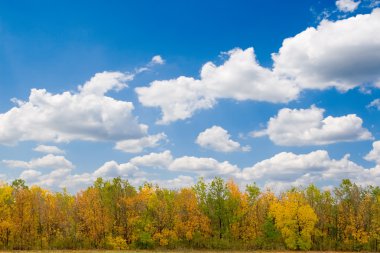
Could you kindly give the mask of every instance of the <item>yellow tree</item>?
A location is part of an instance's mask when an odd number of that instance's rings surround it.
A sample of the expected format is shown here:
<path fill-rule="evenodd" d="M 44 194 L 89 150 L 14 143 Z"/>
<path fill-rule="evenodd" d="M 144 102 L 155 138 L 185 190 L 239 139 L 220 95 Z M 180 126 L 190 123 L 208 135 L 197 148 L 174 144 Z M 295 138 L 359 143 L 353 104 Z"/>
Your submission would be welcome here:
<path fill-rule="evenodd" d="M 277 199 L 272 192 L 264 192 L 260 194 L 258 188 L 255 186 L 251 187 L 251 189 L 247 188 L 247 192 L 251 192 L 249 195 L 249 207 L 245 217 L 244 217 L 242 225 L 242 240 L 255 246 L 261 247 L 267 249 L 274 249 L 277 240 L 279 236 L 278 232 L 274 226 L 273 222 L 273 218 L 268 217 L 269 209 L 271 203 Z"/>
<path fill-rule="evenodd" d="M 196 195 L 193 190 L 188 188 L 184 188 L 176 195 L 175 202 L 175 206 L 176 208 L 174 221 L 175 219 L 174 229 L 176 233 L 181 240 L 186 241 L 190 244 L 192 242 L 197 239 L 196 245 L 194 246 L 199 246 L 201 238 L 200 237 L 206 238 L 210 236 L 211 230 L 210 225 L 210 221 L 208 217 L 202 213 L 198 204 Z"/>
<path fill-rule="evenodd" d="M 338 188 L 335 189 L 335 194 L 339 203 L 337 207 L 338 213 L 337 225 L 339 238 L 343 243 L 343 249 L 360 250 L 369 246 L 369 233 L 371 218 L 371 209 L 373 198 L 368 190 L 366 190 L 346 179 L 344 179 Z"/>
<path fill-rule="evenodd" d="M 124 232 L 126 240 L 128 244 L 134 244 L 140 248 L 149 248 L 153 246 L 153 242 L 152 237 L 150 232 L 152 226 L 150 218 L 148 214 L 148 204 L 151 197 L 154 193 L 153 187 L 149 184 L 146 184 L 140 187 L 138 192 L 130 195 L 123 198 L 123 204 L 125 207 L 125 223 Z"/>
<path fill-rule="evenodd" d="M 34 243 L 39 249 L 43 249 L 48 247 L 47 243 L 48 239 L 48 233 L 47 229 L 49 226 L 47 218 L 47 214 L 50 210 L 46 203 L 47 197 L 50 193 L 46 190 L 45 190 L 40 187 L 36 186 L 32 186 L 30 189 L 31 199 L 32 203 L 31 204 L 31 214 L 33 221 L 33 231 L 35 231 L 35 239 Z"/>
<path fill-rule="evenodd" d="M 148 204 L 148 213 L 151 223 L 151 232 L 153 235 L 153 240 L 161 246 L 168 246 L 172 247 L 176 240 L 177 240 L 177 236 L 174 230 L 174 202 L 175 192 L 173 191 L 156 187 L 155 191 L 150 197 Z"/>
<path fill-rule="evenodd" d="M 27 249 L 31 249 L 35 248 L 36 243 L 37 239 L 37 230 L 35 224 L 35 219 L 33 216 L 33 197 L 30 190 L 27 188 L 22 187 L 13 189 L 14 203 L 14 210 L 12 214 L 12 219 L 14 227 L 13 238 L 13 249 L 17 249 L 22 250 Z"/>
<path fill-rule="evenodd" d="M 244 220 L 249 210 L 249 197 L 247 193 L 241 192 L 237 184 L 232 180 L 227 181 L 227 190 L 228 192 L 226 202 L 226 210 L 228 213 L 229 222 L 228 223 L 230 227 L 229 229 L 232 239 L 239 240 L 243 239 L 244 235 L 243 226 L 244 228 Z"/>
<path fill-rule="evenodd" d="M 101 200 L 99 189 L 91 187 L 84 191 L 79 193 L 76 198 L 77 204 L 77 213 L 79 220 L 79 233 L 83 241 L 86 242 L 86 247 L 93 247 L 97 248 L 101 247 L 104 242 L 105 244 L 106 236 L 108 231 L 107 230 L 110 218 Z"/>
<path fill-rule="evenodd" d="M 270 206 L 270 214 L 274 217 L 276 226 L 280 230 L 286 245 L 289 249 L 306 250 L 311 249 L 311 236 L 317 221 L 317 217 L 314 211 L 300 192 L 295 191 L 291 191 L 286 193 L 277 201 L 272 202 Z"/>
<path fill-rule="evenodd" d="M 335 219 L 336 215 L 335 210 L 334 199 L 330 191 L 322 191 L 314 185 L 310 184 L 304 191 L 305 197 L 315 212 L 318 218 L 318 221 L 316 225 L 314 236 L 314 245 L 315 249 L 320 250 L 326 250 L 330 249 L 334 247 L 335 234 L 333 233 L 337 230 L 334 230 Z"/>
<path fill-rule="evenodd" d="M 51 209 L 49 212 L 49 221 L 55 225 L 49 229 L 54 230 L 55 234 L 55 238 L 52 247 L 55 248 L 76 248 L 77 225 L 75 205 L 75 197 L 71 195 L 65 190 L 61 193 L 55 193 L 54 196 L 51 196 L 51 201 L 49 201 L 49 208 Z"/>
<path fill-rule="evenodd" d="M 5 184 L 1 186 L 0 187 L 0 239 L 1 245 L 3 249 L 8 249 L 9 247 L 11 236 L 12 229 L 13 225 L 12 216 L 13 205 L 14 203 L 12 195 L 13 190 L 11 186 Z"/>
<path fill-rule="evenodd" d="M 371 227 L 370 236 L 373 241 L 373 247 L 374 251 L 378 251 L 378 246 L 380 239 L 380 189 L 378 188 L 377 187 L 373 194 L 374 196 L 374 200 L 371 207 L 371 215 L 372 213 L 371 220 Z"/>

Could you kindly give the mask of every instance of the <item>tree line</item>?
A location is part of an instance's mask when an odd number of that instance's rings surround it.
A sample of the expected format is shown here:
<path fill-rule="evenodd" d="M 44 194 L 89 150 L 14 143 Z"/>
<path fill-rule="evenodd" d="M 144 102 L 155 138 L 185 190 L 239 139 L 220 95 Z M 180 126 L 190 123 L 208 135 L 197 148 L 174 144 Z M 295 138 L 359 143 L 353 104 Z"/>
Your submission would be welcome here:
<path fill-rule="evenodd" d="M 313 185 L 301 188 L 293 188 L 276 195 L 269 190 L 261 191 L 255 184 L 247 185 L 243 192 L 233 180 L 226 181 L 217 177 L 207 184 L 202 178 L 192 187 L 175 190 L 162 188 L 148 183 L 136 188 L 120 177 L 109 180 L 97 179 L 92 186 L 75 194 L 70 194 L 66 191 L 58 192 L 51 192 L 38 186 L 27 187 L 23 180 L 18 179 L 9 184 L 1 184 L 0 189 L 0 248 L 20 250 L 27 249 L 119 249 L 188 248 L 211 249 L 322 250 L 378 251 L 380 236 L 380 188 L 375 186 L 362 187 L 344 179 L 339 186 L 330 190 L 323 190 Z"/>

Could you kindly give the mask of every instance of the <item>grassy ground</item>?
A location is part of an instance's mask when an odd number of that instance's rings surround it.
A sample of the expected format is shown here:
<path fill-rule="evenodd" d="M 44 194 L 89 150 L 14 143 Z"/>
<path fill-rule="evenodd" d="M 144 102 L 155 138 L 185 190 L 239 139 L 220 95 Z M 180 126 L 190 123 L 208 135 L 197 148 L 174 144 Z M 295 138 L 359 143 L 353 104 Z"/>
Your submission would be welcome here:
<path fill-rule="evenodd" d="M 93 253 L 91 252 L 98 253 L 183 253 L 187 252 L 196 253 L 248 253 L 287 253 L 298 252 L 296 251 L 233 251 L 227 250 L 223 251 L 211 250 L 192 250 L 186 249 L 188 250 L 165 250 L 167 251 L 159 250 L 119 250 L 121 251 L 115 250 L 48 250 L 40 251 L 42 250 L 20 251 L 0 251 L 0 253 L 18 252 L 25 253 Z M 302 253 L 338 253 L 335 251 L 302 251 Z M 345 252 L 339 251 L 339 253 L 351 253 L 349 252 Z"/>
<path fill-rule="evenodd" d="M 221 251 L 213 250 L 215 251 L 205 250 L 192 250 L 186 249 L 188 250 L 164 250 L 166 251 L 160 250 L 48 250 L 38 251 L 39 250 L 32 251 L 0 251 L 0 253 L 20 252 L 21 253 L 93 253 L 91 252 L 100 253 L 185 253 L 189 252 L 194 253 L 216 253 L 220 252 L 225 253 L 252 253 L 255 251 L 229 251 L 230 250 Z M 274 253 L 283 253 L 278 251 L 277 251 L 275 252 L 271 252 Z M 267 253 L 272 253 L 270 252 L 264 252 Z M 258 253 L 258 251 L 254 252 Z M 343 252 L 338 252 L 341 253 Z"/>

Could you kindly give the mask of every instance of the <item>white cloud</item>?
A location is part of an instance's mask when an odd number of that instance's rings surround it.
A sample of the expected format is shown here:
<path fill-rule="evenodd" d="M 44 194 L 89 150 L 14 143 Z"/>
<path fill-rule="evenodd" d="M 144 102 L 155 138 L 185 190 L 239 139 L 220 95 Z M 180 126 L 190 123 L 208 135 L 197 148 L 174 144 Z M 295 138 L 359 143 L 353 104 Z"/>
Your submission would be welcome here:
<path fill-rule="evenodd" d="M 115 149 L 120 150 L 127 153 L 137 153 L 141 152 L 146 148 L 152 148 L 156 147 L 161 143 L 159 142 L 167 140 L 167 136 L 163 133 L 160 133 L 155 135 L 151 135 L 137 139 L 132 139 L 120 141 L 116 143 L 115 148 Z"/>
<path fill-rule="evenodd" d="M 370 108 L 368 107 L 374 107 L 378 110 L 380 110 L 380 99 L 376 99 L 374 100 L 366 107 Z"/>
<path fill-rule="evenodd" d="M 361 2 L 362 1 L 346 0 L 337 0 L 336 3 L 336 5 L 340 11 L 345 12 L 352 12 L 356 10 Z"/>
<path fill-rule="evenodd" d="M 199 134 L 195 142 L 202 147 L 216 151 L 223 152 L 230 152 L 241 151 L 245 152 L 250 151 L 250 147 L 246 146 L 242 147 L 239 143 L 230 139 L 230 134 L 226 130 L 219 126 L 214 126 L 207 129 Z"/>
<path fill-rule="evenodd" d="M 267 129 L 252 133 L 252 137 L 257 137 L 267 135 L 275 144 L 285 146 L 325 145 L 340 142 L 349 142 L 354 141 L 369 140 L 373 139 L 372 134 L 366 129 L 362 127 L 363 120 L 354 114 L 345 115 L 347 116 L 335 117 L 329 116 L 325 118 L 323 116 L 324 110 L 313 106 L 308 109 L 291 109 L 287 108 L 281 109 L 275 117 L 270 118 Z"/>
<path fill-rule="evenodd" d="M 134 157 L 130 161 L 130 163 L 138 167 L 152 167 L 165 168 L 169 167 L 173 160 L 173 158 L 170 151 L 167 150 L 161 153 L 151 153 L 147 155 Z"/>
<path fill-rule="evenodd" d="M 257 101 L 280 102 L 287 102 L 298 97 L 299 90 L 294 84 L 285 78 L 281 78 L 268 69 L 262 67 L 257 63 L 253 48 L 249 48 L 245 50 L 235 49 L 228 52 L 229 59 L 219 66 L 209 62 L 204 65 L 201 70 L 201 78 L 197 79 L 182 76 L 176 79 L 159 81 L 152 82 L 149 87 L 140 87 L 135 89 L 142 104 L 149 107 L 160 107 L 162 112 L 162 119 L 157 123 L 166 124 L 178 120 L 182 120 L 191 117 L 197 110 L 212 108 L 218 99 L 253 100 Z"/>
<path fill-rule="evenodd" d="M 31 170 L 26 170 L 21 173 L 19 177 L 20 178 L 25 180 L 25 181 L 29 183 L 30 182 L 35 182 L 42 173 L 39 171 L 34 170 L 30 169 Z"/>
<path fill-rule="evenodd" d="M 182 156 L 184 157 L 177 158 L 172 162 L 168 168 L 169 170 L 173 171 L 188 172 L 192 172 L 197 174 L 201 176 L 213 177 L 217 175 L 233 175 L 239 172 L 239 168 L 235 165 L 233 165 L 226 161 L 220 162 L 212 158 L 202 158 L 190 156 Z"/>
<path fill-rule="evenodd" d="M 206 63 L 202 68 L 201 73 L 201 80 L 204 84 L 205 88 L 212 97 L 219 98 L 228 98 L 241 101 L 246 100 L 264 101 L 277 103 L 280 102 L 287 102 L 298 97 L 299 89 L 291 82 L 276 75 L 270 70 L 259 65 L 257 61 L 253 48 L 249 48 L 244 51 L 238 48 L 228 52 L 229 59 L 219 66 L 211 62 Z"/>
<path fill-rule="evenodd" d="M 235 165 L 233 165 L 226 161 L 220 162 L 212 158 L 205 158 L 186 156 L 179 157 L 174 159 L 170 151 L 169 150 L 159 153 L 151 153 L 147 155 L 131 158 L 127 163 L 119 164 L 115 161 L 111 161 L 106 163 L 93 173 L 97 177 L 101 176 L 106 177 L 125 176 L 126 174 L 130 175 L 132 171 L 132 176 L 141 173 L 144 177 L 147 175 L 143 173 L 143 168 L 153 168 L 163 170 L 169 170 L 169 171 L 193 173 L 200 176 L 214 177 L 216 175 L 233 175 L 239 172 L 239 168 Z M 153 180 L 157 180 L 154 177 Z"/>
<path fill-rule="evenodd" d="M 38 169 L 40 168 L 49 169 L 62 169 L 60 168 L 70 169 L 74 168 L 73 164 L 69 161 L 63 156 L 56 156 L 52 154 L 48 154 L 48 155 L 41 157 L 42 158 L 33 159 L 28 162 L 17 160 L 2 160 L 2 164 L 3 162 L 7 167 L 12 168 Z"/>
<path fill-rule="evenodd" d="M 380 141 L 376 141 L 372 143 L 373 148 L 364 158 L 369 161 L 373 161 L 380 165 Z"/>
<path fill-rule="evenodd" d="M 119 72 L 104 72 L 100 73 L 96 73 L 94 77 L 93 77 L 83 85 L 78 87 L 78 89 L 82 95 L 95 95 L 102 96 L 111 90 L 119 91 L 127 87 L 126 82 L 133 80 L 134 75 L 130 75 Z"/>
<path fill-rule="evenodd" d="M 65 152 L 66 151 L 62 150 L 56 146 L 40 145 L 36 147 L 33 150 L 37 152 L 52 154 L 65 154 Z"/>
<path fill-rule="evenodd" d="M 364 15 L 358 15 L 344 20 L 332 21 L 323 20 L 317 28 L 311 27 L 291 38 L 285 39 L 278 53 L 273 55 L 274 65 L 274 72 L 282 76 L 287 77 L 297 83 L 298 86 L 303 89 L 323 89 L 334 87 L 342 91 L 363 85 L 369 85 L 380 86 L 380 74 L 378 70 L 380 67 L 380 32 L 380 9 L 375 9 L 372 13 Z"/>
<path fill-rule="evenodd" d="M 17 105 L 8 111 L 0 115 L 0 143 L 10 145 L 15 144 L 20 141 L 59 142 L 68 142 L 74 140 L 82 140 L 89 141 L 134 139 L 142 137 L 147 133 L 147 126 L 138 123 L 136 118 L 131 114 L 134 108 L 131 102 L 120 101 L 104 95 L 108 91 L 112 89 L 119 90 L 126 86 L 125 81 L 131 77 L 119 72 L 105 72 L 97 74 L 82 86 L 79 87 L 79 93 L 64 92 L 60 94 L 52 94 L 43 89 L 32 89 L 28 101 L 17 101 Z"/>
<path fill-rule="evenodd" d="M 98 169 L 93 173 L 94 178 L 100 177 L 111 178 L 119 176 L 126 176 L 138 171 L 138 168 L 133 165 L 134 164 L 128 163 L 118 164 L 118 163 L 114 161 L 110 161 L 108 162 L 107 162 Z"/>
<path fill-rule="evenodd" d="M 59 186 L 61 188 L 65 188 L 65 185 L 62 183 L 67 180 L 71 177 L 71 170 L 62 168 L 54 170 L 47 174 L 42 175 L 37 178 L 36 183 L 41 186 L 50 188 Z"/>
<path fill-rule="evenodd" d="M 242 177 L 247 180 L 258 179 L 275 180 L 286 181 L 291 181 L 302 176 L 307 173 L 319 173 L 326 169 L 326 165 L 325 161 L 329 161 L 330 159 L 327 152 L 323 150 L 318 150 L 305 155 L 297 155 L 293 153 L 282 152 L 270 158 L 257 163 L 253 167 L 245 168 L 242 172 Z"/>
<path fill-rule="evenodd" d="M 380 9 L 375 9 L 372 13 L 353 17 L 344 20 L 332 21 L 323 20 L 317 28 L 310 27 L 293 37 L 285 39 L 278 53 L 272 55 L 274 63 L 272 69 L 263 67 L 257 62 L 253 48 L 232 50 L 228 52 L 229 58 L 222 64 L 218 66 L 211 62 L 206 63 L 201 69 L 200 78 L 186 77 L 181 76 L 176 79 L 157 81 L 152 82 L 149 87 L 140 87 L 135 89 L 142 104 L 148 107 L 160 107 L 163 117 L 156 123 L 167 124 L 173 121 L 190 118 L 197 111 L 212 108 L 219 99 L 224 99 L 264 101 L 276 103 L 284 103 L 297 99 L 301 91 L 307 89 L 325 89 L 334 87 L 341 91 L 345 91 L 357 87 L 369 86 L 380 87 L 380 34 Z"/>
<path fill-rule="evenodd" d="M 152 65 L 157 65 L 155 64 L 161 65 L 165 63 L 164 59 L 159 55 L 154 55 L 156 56 L 152 57 L 151 62 Z"/>
<path fill-rule="evenodd" d="M 140 87 L 135 89 L 138 95 L 138 99 L 144 106 L 151 107 L 160 107 L 162 112 L 162 119 L 156 122 L 160 124 L 166 124 L 173 121 L 186 119 L 191 117 L 195 111 L 202 109 L 209 109 L 213 107 L 215 103 L 215 99 L 205 96 L 203 89 L 204 89 L 203 84 L 198 80 L 186 77 L 180 77 L 176 79 L 161 81 L 155 81 L 151 83 L 149 87 Z"/>
<path fill-rule="evenodd" d="M 257 163 L 251 167 L 245 168 L 238 177 L 242 180 L 247 181 L 257 181 L 277 191 L 294 186 L 305 186 L 311 183 L 324 186 L 335 185 L 339 185 L 342 179 L 348 178 L 359 184 L 366 185 L 376 185 L 380 177 L 380 166 L 369 169 L 364 168 L 349 160 L 349 154 L 339 160 L 331 159 L 327 151 L 323 150 L 318 150 L 307 154 L 298 154 L 284 152 L 276 155 L 270 158 Z"/>
<path fill-rule="evenodd" d="M 242 169 L 226 161 L 220 162 L 212 158 L 208 158 L 184 156 L 173 159 L 170 151 L 159 153 L 152 153 L 148 155 L 135 157 L 124 163 L 113 161 L 106 162 L 100 168 L 90 173 L 74 174 L 71 166 L 64 168 L 60 166 L 46 174 L 36 170 L 40 166 L 23 166 L 27 169 L 21 173 L 19 177 L 26 180 L 28 184 L 35 184 L 58 190 L 64 187 L 73 192 L 83 189 L 93 183 L 99 177 L 109 179 L 119 176 L 127 179 L 133 185 L 137 186 L 147 181 L 159 184 L 163 187 L 172 188 L 186 187 L 194 184 L 196 176 L 202 176 L 209 180 L 216 176 L 221 176 L 226 179 L 234 178 L 242 186 L 255 181 L 262 187 L 270 187 L 276 191 L 283 190 L 293 186 L 305 186 L 311 183 L 324 187 L 328 187 L 332 185 L 338 185 L 342 179 L 348 178 L 359 184 L 366 185 L 376 185 L 380 178 L 380 165 L 367 169 L 351 161 L 348 154 L 340 159 L 332 159 L 326 150 L 319 150 L 304 154 L 296 154 L 289 152 L 283 152 L 253 165 Z M 172 171 L 180 174 L 167 179 L 157 176 L 157 173 L 145 172 L 146 168 Z M 366 159 L 378 161 L 380 148 L 375 141 L 373 150 L 368 154 Z"/>

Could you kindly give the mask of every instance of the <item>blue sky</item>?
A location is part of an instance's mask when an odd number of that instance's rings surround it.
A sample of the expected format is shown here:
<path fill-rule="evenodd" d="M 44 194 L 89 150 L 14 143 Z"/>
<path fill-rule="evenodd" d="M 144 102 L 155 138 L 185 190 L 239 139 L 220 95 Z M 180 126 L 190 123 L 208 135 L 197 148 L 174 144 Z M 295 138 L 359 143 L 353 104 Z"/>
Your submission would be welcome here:
<path fill-rule="evenodd" d="M 98 176 L 109 178 L 120 176 L 138 185 L 147 180 L 175 188 L 190 185 L 200 177 L 208 179 L 218 175 L 226 179 L 232 178 L 242 185 L 254 182 L 275 190 L 312 183 L 325 187 L 337 185 L 343 177 L 364 185 L 377 183 L 380 177 L 380 129 L 378 124 L 380 109 L 380 17 L 379 2 L 374 0 L 300 1 L 269 1 L 94 1 L 23 1 L 16 3 L 0 2 L 0 177 L 7 182 L 23 177 L 29 184 L 37 184 L 55 190 L 65 187 L 72 191 L 86 187 Z"/>

